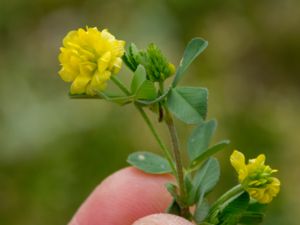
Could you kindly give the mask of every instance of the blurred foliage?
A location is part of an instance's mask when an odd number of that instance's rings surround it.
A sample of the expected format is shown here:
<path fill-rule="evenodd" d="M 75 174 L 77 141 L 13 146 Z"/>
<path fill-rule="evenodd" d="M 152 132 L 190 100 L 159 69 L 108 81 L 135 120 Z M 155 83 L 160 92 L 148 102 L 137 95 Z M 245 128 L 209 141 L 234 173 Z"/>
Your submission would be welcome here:
<path fill-rule="evenodd" d="M 185 44 L 194 36 L 201 36 L 209 41 L 209 48 L 193 65 L 183 83 L 190 83 L 208 87 L 210 91 L 209 117 L 219 119 L 218 135 L 232 140 L 230 148 L 218 157 L 222 160 L 223 173 L 217 195 L 235 183 L 235 175 L 229 165 L 228 157 L 234 147 L 246 152 L 247 157 L 254 157 L 261 152 L 266 153 L 274 168 L 279 168 L 279 176 L 283 184 L 282 192 L 269 208 L 265 224 L 297 224 L 297 207 L 300 203 L 299 188 L 299 163 L 300 103 L 300 63 L 300 4 L 299 0 L 221 1 L 172 0 L 158 1 L 118 0 L 114 1 L 44 0 L 12 0 L 0 2 L 0 206 L 0 224 L 66 224 L 80 204 L 98 183 L 106 176 L 116 170 L 126 166 L 125 160 L 128 153 L 136 150 L 159 149 L 133 107 L 120 108 L 97 100 L 71 100 L 67 98 L 68 85 L 61 81 L 57 74 L 59 68 L 57 57 L 62 38 L 70 30 L 87 25 L 108 28 L 120 39 L 136 42 L 138 46 L 145 48 L 149 42 L 157 43 L 173 62 L 178 62 Z M 182 143 L 192 130 L 178 122 Z M 120 78 L 128 82 L 128 71 L 123 69 Z M 161 127 L 162 134 L 167 138 L 165 129 Z"/>

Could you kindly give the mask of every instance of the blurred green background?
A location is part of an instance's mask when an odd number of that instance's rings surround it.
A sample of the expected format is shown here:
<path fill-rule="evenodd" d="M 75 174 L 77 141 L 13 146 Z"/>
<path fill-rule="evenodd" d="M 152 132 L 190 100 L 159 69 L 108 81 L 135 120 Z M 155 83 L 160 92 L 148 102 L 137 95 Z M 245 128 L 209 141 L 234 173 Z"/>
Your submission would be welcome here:
<path fill-rule="evenodd" d="M 182 83 L 208 87 L 210 91 L 209 106 L 209 118 L 217 118 L 219 123 L 216 140 L 224 137 L 232 140 L 230 148 L 218 155 L 223 169 L 220 185 L 211 196 L 215 198 L 236 182 L 236 176 L 228 161 L 232 149 L 237 148 L 246 153 L 247 157 L 253 157 L 262 152 L 267 154 L 267 162 L 280 171 L 278 175 L 282 182 L 282 191 L 270 206 L 264 225 L 283 224 L 298 225 L 300 195 L 299 191 L 300 125 L 300 0 L 250 0 L 240 1 L 168 0 L 154 1 L 128 0 L 108 1 L 92 0 L 88 1 L 78 0 L 0 0 L 0 221 L 0 225 L 66 224 L 80 204 L 102 179 L 116 170 L 126 166 L 125 158 L 131 152 L 140 149 L 158 151 L 158 147 L 139 115 L 132 106 L 121 107 L 97 100 L 70 100 L 67 95 L 69 84 L 64 83 L 57 74 L 59 67 L 57 57 L 62 39 L 67 32 L 87 25 L 108 28 L 118 38 L 129 42 L 134 41 L 141 49 L 151 42 L 157 43 L 174 64 L 178 64 L 185 45 L 192 37 L 201 36 L 209 41 L 209 48 L 194 63 Z M 191 129 L 178 122 L 182 146 Z M 130 77 L 127 69 L 123 68 L 119 77 L 128 82 Z M 165 128 L 159 125 L 161 134 L 168 139 Z"/>

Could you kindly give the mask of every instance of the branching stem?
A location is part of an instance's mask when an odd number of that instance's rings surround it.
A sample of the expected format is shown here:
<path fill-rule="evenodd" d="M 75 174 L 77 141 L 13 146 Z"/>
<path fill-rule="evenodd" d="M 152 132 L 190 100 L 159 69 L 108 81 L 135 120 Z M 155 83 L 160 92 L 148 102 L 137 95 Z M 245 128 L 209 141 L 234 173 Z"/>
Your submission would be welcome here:
<path fill-rule="evenodd" d="M 169 150 L 167 148 L 162 141 L 159 136 L 152 123 L 146 113 L 142 107 L 136 104 L 135 105 L 136 107 L 142 116 L 144 120 L 149 128 L 155 139 L 159 145 L 169 163 L 171 167 L 173 175 L 177 177 L 176 170 L 172 157 Z M 112 75 L 112 80 L 127 96 L 131 95 L 130 91 L 127 88 L 120 80 L 113 76 Z"/>
<path fill-rule="evenodd" d="M 163 102 L 163 106 L 165 110 L 165 120 L 171 137 L 173 153 L 175 161 L 175 166 L 172 157 L 169 151 L 163 143 L 154 127 L 149 118 L 145 112 L 142 107 L 137 104 L 134 104 L 142 116 L 152 133 L 156 140 L 166 157 L 172 169 L 173 173 L 176 177 L 179 188 L 180 196 L 183 200 L 186 199 L 187 194 L 184 182 L 184 178 L 183 167 L 180 152 L 179 145 L 179 141 L 176 128 L 174 123 L 173 118 L 166 105 Z M 127 88 L 120 80 L 113 76 L 112 81 L 127 95 L 131 95 L 130 91 Z M 181 204 L 181 216 L 188 218 L 190 214 L 188 206 Z M 159 88 L 161 93 L 163 93 L 164 86 L 161 82 Z"/>

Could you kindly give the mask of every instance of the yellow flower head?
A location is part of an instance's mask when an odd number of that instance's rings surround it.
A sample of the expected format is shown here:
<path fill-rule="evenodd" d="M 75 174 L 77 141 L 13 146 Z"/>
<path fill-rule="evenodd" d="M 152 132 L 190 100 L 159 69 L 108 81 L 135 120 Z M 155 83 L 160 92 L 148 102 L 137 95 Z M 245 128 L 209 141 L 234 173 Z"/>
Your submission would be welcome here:
<path fill-rule="evenodd" d="M 245 164 L 245 158 L 243 154 L 235 149 L 230 158 L 231 163 L 234 168 L 238 174 L 239 181 L 247 192 L 251 195 L 252 198 L 256 199 L 259 203 L 265 204 L 271 202 L 273 198 L 277 195 L 280 190 L 280 181 L 276 178 L 271 175 L 278 170 L 272 170 L 269 165 L 265 165 L 265 155 L 261 154 L 256 158 L 249 160 L 248 164 Z"/>
<path fill-rule="evenodd" d="M 112 75 L 117 73 L 121 70 L 122 60 L 121 58 L 124 53 L 124 48 L 125 42 L 121 40 L 116 40 L 114 36 L 105 29 L 100 32 L 96 27 L 92 28 L 87 28 L 85 29 L 79 28 L 81 29 L 70 31 L 63 40 L 63 47 L 60 48 L 59 60 L 62 67 L 59 74 L 64 81 L 68 82 L 72 82 L 70 93 L 73 94 L 82 94 L 95 95 L 97 91 L 101 91 L 106 88 L 107 82 Z"/>

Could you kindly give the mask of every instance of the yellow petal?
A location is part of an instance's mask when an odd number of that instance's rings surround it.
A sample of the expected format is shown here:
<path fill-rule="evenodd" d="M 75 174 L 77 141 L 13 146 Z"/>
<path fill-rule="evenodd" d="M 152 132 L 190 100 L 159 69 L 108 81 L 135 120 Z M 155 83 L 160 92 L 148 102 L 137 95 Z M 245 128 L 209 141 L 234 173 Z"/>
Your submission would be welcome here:
<path fill-rule="evenodd" d="M 245 159 L 244 155 L 240 152 L 236 150 L 234 150 L 235 151 L 231 154 L 230 158 L 230 161 L 232 165 L 238 173 L 241 169 L 245 169 L 246 165 L 245 167 Z"/>
<path fill-rule="evenodd" d="M 71 86 L 71 91 L 70 89 L 71 94 L 81 94 L 85 93 L 86 89 L 87 86 L 91 79 L 92 78 L 85 76 L 80 76 L 82 75 L 76 77 L 76 78 L 73 82 Z"/>
<path fill-rule="evenodd" d="M 77 31 L 73 30 L 74 31 L 71 31 L 67 34 L 63 40 L 63 46 L 67 47 L 69 42 L 76 38 L 77 36 Z"/>
<path fill-rule="evenodd" d="M 82 76 L 91 77 L 93 74 L 96 68 L 96 64 L 91 62 L 83 62 L 85 63 L 81 63 L 79 67 L 80 67 L 80 75 Z"/>
<path fill-rule="evenodd" d="M 264 154 L 260 154 L 256 159 L 251 159 L 250 158 L 249 163 L 254 164 L 255 164 L 256 167 L 258 167 L 262 165 L 264 165 L 265 161 L 265 156 Z"/>
<path fill-rule="evenodd" d="M 230 157 L 230 161 L 232 165 L 235 169 L 238 174 L 239 181 L 241 184 L 248 175 L 248 171 L 247 168 L 245 164 L 245 159 L 244 155 L 240 152 L 236 150 L 235 150 Z"/>
<path fill-rule="evenodd" d="M 256 158 L 254 159 L 250 159 L 248 164 L 247 167 L 247 168 L 250 174 L 251 173 L 256 171 L 260 168 L 264 166 L 265 159 L 265 155 L 261 154 Z"/>
<path fill-rule="evenodd" d="M 259 203 L 263 204 L 267 204 L 271 202 L 273 198 L 268 194 L 264 194 L 261 198 L 257 199 Z"/>
<path fill-rule="evenodd" d="M 112 45 L 112 54 L 116 57 L 121 57 L 124 53 L 124 51 L 125 41 L 119 40 L 115 40 Z"/>
<path fill-rule="evenodd" d="M 119 73 L 120 70 L 122 65 L 122 60 L 121 58 L 117 58 L 113 61 L 113 65 L 111 70 L 113 74 L 115 74 Z"/>
<path fill-rule="evenodd" d="M 88 86 L 88 92 L 93 94 L 94 95 L 96 91 L 101 91 L 105 90 L 106 86 L 106 81 L 110 78 L 111 74 L 111 72 L 109 71 L 104 71 L 103 73 L 97 72 L 93 77 L 89 85 Z"/>
<path fill-rule="evenodd" d="M 60 77 L 66 82 L 70 82 L 74 80 L 76 76 L 77 75 L 73 73 L 73 72 L 69 70 L 69 71 L 67 70 L 63 67 L 59 72 Z"/>
<path fill-rule="evenodd" d="M 273 196 L 277 195 L 278 192 L 279 194 L 280 188 L 281 183 L 280 183 L 279 179 L 278 179 L 274 177 L 273 176 L 273 180 L 271 184 L 270 185 L 271 191 L 272 189 L 273 194 L 276 194 Z"/>
<path fill-rule="evenodd" d="M 110 32 L 109 33 L 107 29 L 105 29 L 101 31 L 101 34 L 102 38 L 113 41 L 114 39 L 115 41 L 115 38 Z"/>
<path fill-rule="evenodd" d="M 98 64 L 98 70 L 101 74 L 103 72 L 108 68 L 110 60 L 111 60 L 111 52 L 107 51 L 109 52 L 106 52 L 100 59 L 99 57 Z"/>

